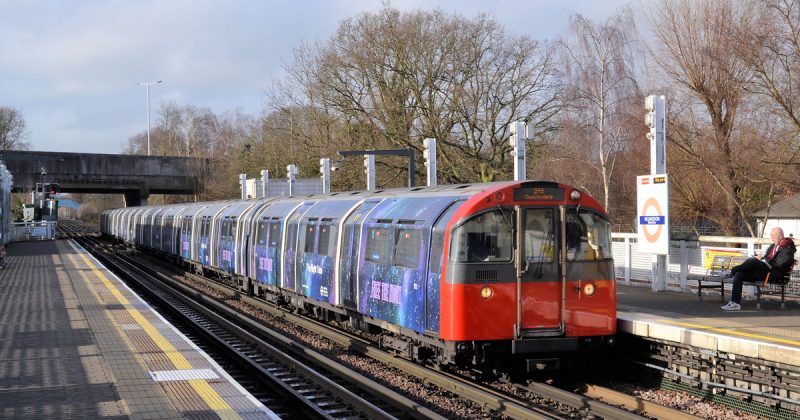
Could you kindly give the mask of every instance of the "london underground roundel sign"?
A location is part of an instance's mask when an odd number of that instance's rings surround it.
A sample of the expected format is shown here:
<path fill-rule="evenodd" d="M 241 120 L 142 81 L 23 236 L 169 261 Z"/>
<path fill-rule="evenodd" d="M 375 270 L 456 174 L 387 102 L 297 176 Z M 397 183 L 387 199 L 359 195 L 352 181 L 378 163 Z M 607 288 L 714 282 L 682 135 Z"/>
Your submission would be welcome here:
<path fill-rule="evenodd" d="M 637 195 L 638 251 L 647 253 L 668 255 L 669 239 L 668 187 L 668 177 L 665 173 L 658 175 L 637 176 Z"/>

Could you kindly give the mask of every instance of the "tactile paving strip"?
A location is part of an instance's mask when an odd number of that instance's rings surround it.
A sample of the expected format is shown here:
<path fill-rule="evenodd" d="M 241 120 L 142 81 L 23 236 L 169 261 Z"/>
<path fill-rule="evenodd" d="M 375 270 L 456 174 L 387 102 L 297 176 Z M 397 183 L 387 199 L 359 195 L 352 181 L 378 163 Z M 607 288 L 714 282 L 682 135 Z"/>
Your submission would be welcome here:
<path fill-rule="evenodd" d="M 272 413 L 231 378 L 212 360 L 195 345 L 170 325 L 110 272 L 102 269 L 100 264 L 81 253 L 76 256 L 70 256 L 70 262 L 78 268 L 79 274 L 95 292 L 104 308 L 137 357 L 138 362 L 147 370 L 149 378 L 166 393 L 179 412 L 194 417 L 201 412 L 225 418 L 239 418 L 243 413 L 248 418 L 275 418 Z"/>
<path fill-rule="evenodd" d="M 211 369 L 193 369 L 191 370 L 184 370 L 150 371 L 149 373 L 155 382 L 173 381 L 204 380 L 219 379 L 219 375 Z"/>

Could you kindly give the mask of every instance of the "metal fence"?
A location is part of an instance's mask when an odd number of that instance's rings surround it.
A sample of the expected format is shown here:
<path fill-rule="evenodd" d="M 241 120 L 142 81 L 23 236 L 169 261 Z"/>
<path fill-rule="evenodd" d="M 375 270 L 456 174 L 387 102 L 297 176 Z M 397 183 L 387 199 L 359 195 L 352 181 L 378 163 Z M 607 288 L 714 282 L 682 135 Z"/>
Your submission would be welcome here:
<path fill-rule="evenodd" d="M 50 240 L 55 239 L 57 221 L 39 221 L 37 222 L 28 222 L 12 223 L 11 240 L 15 241 Z"/>
<path fill-rule="evenodd" d="M 666 289 L 676 291 L 690 291 L 689 285 L 696 286 L 696 281 L 687 280 L 687 274 L 705 275 L 709 255 L 717 253 L 736 253 L 740 255 L 762 255 L 771 242 L 769 239 L 743 237 L 700 236 L 693 240 L 682 240 L 670 241 L 669 254 L 667 258 L 667 268 Z M 612 233 L 614 259 L 617 279 L 627 285 L 651 287 L 653 258 L 651 254 L 638 252 L 637 235 L 629 233 Z M 797 266 L 786 288 L 786 294 L 800 295 L 800 272 Z M 755 287 L 745 284 L 744 292 L 755 295 Z"/>

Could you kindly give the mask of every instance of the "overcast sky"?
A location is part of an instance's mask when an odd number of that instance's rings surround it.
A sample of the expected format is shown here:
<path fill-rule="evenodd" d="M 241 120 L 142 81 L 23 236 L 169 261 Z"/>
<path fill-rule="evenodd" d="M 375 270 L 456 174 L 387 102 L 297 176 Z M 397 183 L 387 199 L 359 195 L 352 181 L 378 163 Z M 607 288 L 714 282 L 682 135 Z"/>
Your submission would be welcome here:
<path fill-rule="evenodd" d="M 208 108 L 217 113 L 238 109 L 253 115 L 261 115 L 265 91 L 275 78 L 280 78 L 283 64 L 291 60 L 293 49 L 302 43 L 328 39 L 342 19 L 367 11 L 380 10 L 381 2 L 372 0 L 198 0 L 124 1 L 74 0 L 66 1 L 0 0 L 0 105 L 20 110 L 27 122 L 31 150 L 100 153 L 119 153 L 126 140 L 147 129 L 146 90 L 136 82 L 163 80 L 162 84 L 151 86 L 151 119 L 156 122 L 159 104 L 165 101 Z M 603 21 L 631 0 L 451 0 L 393 0 L 391 5 L 402 10 L 439 8 L 471 17 L 481 12 L 491 13 L 510 32 L 527 34 L 538 39 L 553 39 L 565 32 L 570 14 L 579 13 L 596 21 Z"/>

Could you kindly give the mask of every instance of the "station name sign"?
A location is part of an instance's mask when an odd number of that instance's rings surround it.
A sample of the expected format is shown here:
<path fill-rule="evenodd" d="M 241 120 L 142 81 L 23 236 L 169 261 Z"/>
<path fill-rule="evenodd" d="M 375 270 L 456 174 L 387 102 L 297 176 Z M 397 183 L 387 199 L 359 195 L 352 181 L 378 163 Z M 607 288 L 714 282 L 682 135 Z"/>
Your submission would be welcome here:
<path fill-rule="evenodd" d="M 552 187 L 528 187 L 524 188 L 519 188 L 514 190 L 514 201 L 563 201 L 564 197 L 564 191 L 562 188 Z"/>
<path fill-rule="evenodd" d="M 637 176 L 637 180 L 638 248 L 639 252 L 663 255 L 667 255 L 669 251 L 669 204 L 668 175 L 664 174 Z"/>

